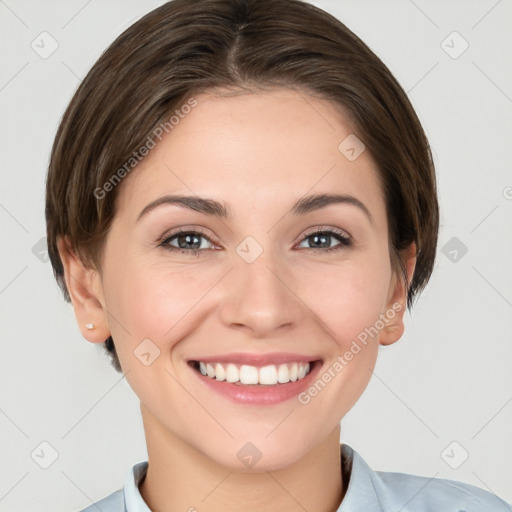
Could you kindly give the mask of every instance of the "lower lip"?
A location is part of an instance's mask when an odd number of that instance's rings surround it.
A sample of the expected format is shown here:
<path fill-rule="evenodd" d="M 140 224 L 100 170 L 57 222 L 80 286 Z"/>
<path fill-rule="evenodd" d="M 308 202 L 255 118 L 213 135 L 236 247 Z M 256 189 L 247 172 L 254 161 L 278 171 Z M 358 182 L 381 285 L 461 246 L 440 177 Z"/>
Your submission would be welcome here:
<path fill-rule="evenodd" d="M 281 403 L 294 398 L 310 386 L 313 380 L 320 370 L 322 365 L 322 361 L 315 361 L 309 373 L 303 379 L 284 384 L 268 385 L 239 385 L 222 381 L 218 381 L 214 378 L 202 375 L 197 369 L 191 368 L 195 375 L 206 385 L 211 389 L 238 404 L 262 406 L 271 405 Z"/>

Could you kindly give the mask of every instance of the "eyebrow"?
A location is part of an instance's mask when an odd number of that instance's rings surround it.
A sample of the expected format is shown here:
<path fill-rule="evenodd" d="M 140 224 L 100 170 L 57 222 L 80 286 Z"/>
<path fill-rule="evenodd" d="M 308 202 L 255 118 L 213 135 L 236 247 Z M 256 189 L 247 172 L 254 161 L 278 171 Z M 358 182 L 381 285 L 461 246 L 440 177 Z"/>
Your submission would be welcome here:
<path fill-rule="evenodd" d="M 223 204 L 215 200 L 197 196 L 175 195 L 166 195 L 155 200 L 145 206 L 138 216 L 137 221 L 147 214 L 151 211 L 163 205 L 174 205 L 190 209 L 211 216 L 222 218 L 228 218 L 230 215 L 228 208 Z M 354 206 L 360 209 L 368 218 L 371 224 L 373 224 L 373 218 L 367 207 L 359 200 L 351 195 L 329 194 L 315 194 L 300 198 L 291 208 L 292 215 L 302 215 L 335 204 L 345 204 Z"/>

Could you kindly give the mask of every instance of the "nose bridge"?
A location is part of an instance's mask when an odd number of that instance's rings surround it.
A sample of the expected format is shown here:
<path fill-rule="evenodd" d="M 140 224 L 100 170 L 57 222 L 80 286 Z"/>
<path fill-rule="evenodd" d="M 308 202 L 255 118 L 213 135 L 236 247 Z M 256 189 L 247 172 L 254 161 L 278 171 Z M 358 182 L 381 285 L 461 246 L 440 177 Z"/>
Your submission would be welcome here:
<path fill-rule="evenodd" d="M 234 267 L 230 274 L 228 287 L 229 291 L 225 295 L 221 309 L 221 318 L 226 325 L 232 325 L 244 326 L 251 330 L 253 336 L 262 337 L 283 326 L 296 323 L 300 310 L 299 301 L 291 290 L 293 277 L 282 264 L 277 253 L 265 248 L 252 237 L 248 237 L 237 246 L 233 261 Z"/>

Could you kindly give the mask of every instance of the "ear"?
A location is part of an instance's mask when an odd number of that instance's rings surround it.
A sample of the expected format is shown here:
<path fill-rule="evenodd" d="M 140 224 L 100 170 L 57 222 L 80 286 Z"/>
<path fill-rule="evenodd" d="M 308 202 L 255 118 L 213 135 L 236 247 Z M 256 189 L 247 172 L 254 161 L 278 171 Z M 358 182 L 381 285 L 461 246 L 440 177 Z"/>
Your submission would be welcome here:
<path fill-rule="evenodd" d="M 83 337 L 93 343 L 104 342 L 110 335 L 102 291 L 100 276 L 97 270 L 84 264 L 72 248 L 68 238 L 60 237 L 57 242 L 58 251 L 64 268 L 64 277 L 74 310 L 77 322 Z M 86 328 L 93 323 L 93 329 Z"/>
<path fill-rule="evenodd" d="M 399 255 L 405 266 L 407 274 L 407 283 L 404 280 L 402 275 L 394 272 L 391 280 L 386 308 L 383 313 L 383 321 L 385 325 L 380 334 L 380 345 L 389 345 L 399 340 L 402 336 L 404 332 L 404 325 L 403 318 L 406 310 L 407 302 L 407 284 L 411 282 L 413 276 L 417 258 L 416 247 L 416 243 L 410 243 L 412 244 Z"/>

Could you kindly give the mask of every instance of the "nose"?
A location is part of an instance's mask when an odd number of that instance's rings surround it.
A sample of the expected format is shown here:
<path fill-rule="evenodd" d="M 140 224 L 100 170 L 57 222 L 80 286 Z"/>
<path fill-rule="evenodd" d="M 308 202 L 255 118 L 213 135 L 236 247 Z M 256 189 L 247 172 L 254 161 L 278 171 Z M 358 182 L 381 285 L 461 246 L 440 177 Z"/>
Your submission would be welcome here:
<path fill-rule="evenodd" d="M 265 251 L 254 261 L 249 263 L 242 258 L 237 258 L 231 271 L 224 285 L 224 294 L 220 309 L 221 321 L 229 328 L 234 328 L 247 331 L 248 336 L 255 338 L 264 338 L 273 336 L 275 331 L 295 327 L 303 311 L 304 305 L 294 291 L 294 279 L 291 271 L 269 251 Z"/>

